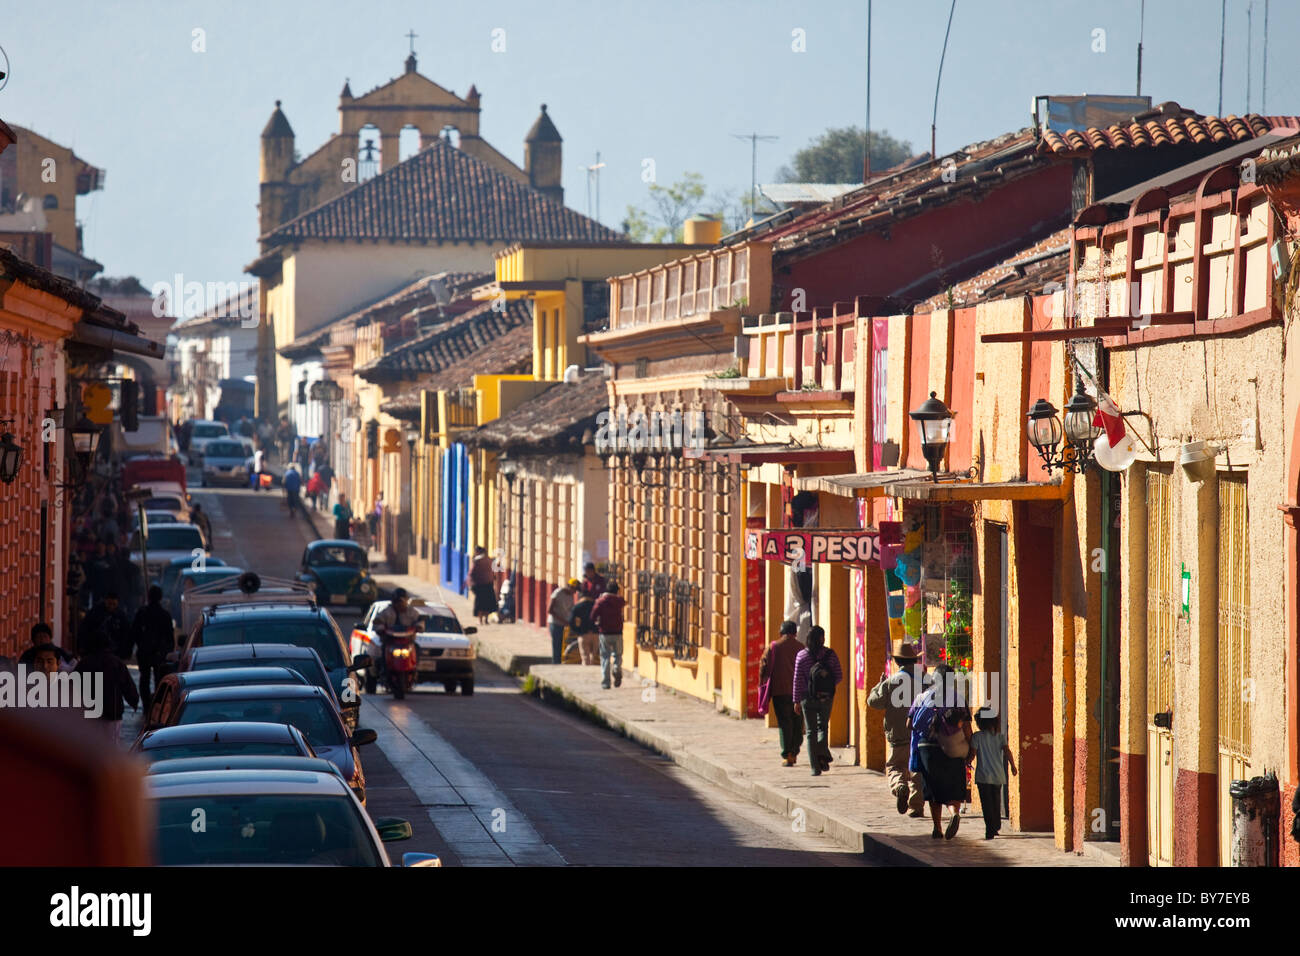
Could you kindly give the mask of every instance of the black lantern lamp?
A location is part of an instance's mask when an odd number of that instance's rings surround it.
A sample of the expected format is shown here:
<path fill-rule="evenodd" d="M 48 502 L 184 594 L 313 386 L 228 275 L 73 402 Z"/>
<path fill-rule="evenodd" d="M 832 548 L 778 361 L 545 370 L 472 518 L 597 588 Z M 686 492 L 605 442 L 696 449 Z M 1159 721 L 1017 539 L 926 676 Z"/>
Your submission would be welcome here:
<path fill-rule="evenodd" d="M 1082 472 L 1092 457 L 1094 441 L 1103 433 L 1101 426 L 1094 424 L 1096 416 L 1096 402 L 1086 392 L 1081 378 L 1076 377 L 1076 391 L 1064 410 L 1063 428 L 1065 440 L 1074 451 L 1073 470 Z"/>
<path fill-rule="evenodd" d="M 14 482 L 17 476 L 21 462 L 22 448 L 15 442 L 12 434 L 6 431 L 0 437 L 0 482 L 7 484 Z"/>
<path fill-rule="evenodd" d="M 908 414 L 917 423 L 922 445 L 923 456 L 929 465 L 933 480 L 937 482 L 938 469 L 946 453 L 950 438 L 953 421 L 953 414 L 942 401 L 937 399 L 936 392 L 932 391 L 928 400 Z"/>
<path fill-rule="evenodd" d="M 1057 408 L 1045 399 L 1039 398 L 1031 408 L 1027 416 L 1027 424 L 1026 429 L 1029 441 L 1039 454 L 1048 470 L 1061 467 L 1062 461 L 1058 451 L 1062 438 L 1062 430 Z"/>
<path fill-rule="evenodd" d="M 95 458 L 103 428 L 86 419 L 82 418 L 72 430 L 73 444 L 73 450 L 84 474 L 88 473 Z"/>

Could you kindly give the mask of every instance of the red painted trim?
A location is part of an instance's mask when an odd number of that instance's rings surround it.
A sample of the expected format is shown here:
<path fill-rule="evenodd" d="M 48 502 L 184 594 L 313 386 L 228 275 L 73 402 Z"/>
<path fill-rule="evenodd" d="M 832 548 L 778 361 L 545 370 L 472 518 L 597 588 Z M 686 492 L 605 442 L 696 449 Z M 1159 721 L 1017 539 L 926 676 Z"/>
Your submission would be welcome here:
<path fill-rule="evenodd" d="M 943 383 L 930 384 L 930 332 L 931 314 L 920 314 L 911 316 L 907 323 L 912 332 L 908 343 L 907 362 L 910 372 L 908 385 L 909 389 L 902 425 L 909 433 L 915 432 L 917 425 L 907 416 L 910 411 L 917 408 L 928 399 L 930 391 L 940 392 Z M 910 443 L 906 463 L 909 468 L 927 468 L 919 439 Z M 946 402 L 949 396 L 941 394 L 937 396 Z"/>
<path fill-rule="evenodd" d="M 1272 304 L 1244 314 L 1209 321 L 1197 320 L 1194 327 L 1186 325 L 1152 326 L 1145 329 L 1128 331 L 1124 335 L 1103 336 L 1103 342 L 1107 348 L 1120 348 L 1185 339 L 1195 339 L 1243 332 L 1281 322 L 1281 317 L 1276 315 Z"/>
<path fill-rule="evenodd" d="M 1179 767 L 1175 778 L 1174 805 L 1177 809 L 1174 815 L 1174 866 L 1218 866 L 1218 817 L 1217 812 L 1218 774 L 1195 771 Z"/>
<path fill-rule="evenodd" d="M 1121 863 L 1125 866 L 1147 866 L 1149 862 L 1148 839 L 1147 774 L 1147 756 L 1143 754 L 1129 754 L 1121 751 L 1119 755 L 1120 823 Z"/>
<path fill-rule="evenodd" d="M 949 447 L 949 470 L 956 472 L 965 471 L 971 467 L 973 458 L 974 396 L 974 358 L 977 308 L 962 308 L 954 310 L 950 317 L 949 335 L 950 409 L 955 412 L 952 441 Z"/>

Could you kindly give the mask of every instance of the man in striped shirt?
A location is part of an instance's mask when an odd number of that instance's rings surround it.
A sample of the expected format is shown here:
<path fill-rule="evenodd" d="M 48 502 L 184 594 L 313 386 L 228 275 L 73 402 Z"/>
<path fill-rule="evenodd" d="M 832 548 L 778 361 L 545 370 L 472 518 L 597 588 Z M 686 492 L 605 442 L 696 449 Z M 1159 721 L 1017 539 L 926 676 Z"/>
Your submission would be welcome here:
<path fill-rule="evenodd" d="M 819 775 L 830 768 L 832 758 L 828 745 L 828 724 L 836 686 L 842 681 L 842 670 L 836 653 L 825 645 L 825 633 L 823 628 L 815 626 L 809 630 L 805 648 L 796 656 L 793 687 L 796 699 L 795 710 L 803 715 L 805 721 L 812 775 Z"/>

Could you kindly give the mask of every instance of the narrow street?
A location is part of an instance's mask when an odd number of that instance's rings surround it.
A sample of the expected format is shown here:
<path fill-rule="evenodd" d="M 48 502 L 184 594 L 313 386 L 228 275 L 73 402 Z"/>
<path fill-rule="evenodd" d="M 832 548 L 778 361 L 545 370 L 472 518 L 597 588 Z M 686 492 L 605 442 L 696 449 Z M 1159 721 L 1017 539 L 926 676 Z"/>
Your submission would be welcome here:
<path fill-rule="evenodd" d="M 389 847 L 394 856 L 409 851 L 438 853 L 446 865 L 707 865 L 712 866 L 865 865 L 862 859 L 820 835 L 793 832 L 790 821 L 731 795 L 634 743 L 521 694 L 519 683 L 484 660 L 479 662 L 474 696 L 447 695 L 439 685 L 425 684 L 400 704 L 384 694 L 364 698 L 361 723 L 378 731 L 378 742 L 362 749 L 370 816 L 408 818 L 414 827 L 414 839 Z M 287 519 L 282 492 L 198 488 L 198 472 L 190 471 L 194 498 L 212 516 L 214 556 L 265 576 L 293 577 L 310 532 L 305 521 Z M 357 619 L 356 613 L 340 612 L 335 616 L 346 635 Z"/>

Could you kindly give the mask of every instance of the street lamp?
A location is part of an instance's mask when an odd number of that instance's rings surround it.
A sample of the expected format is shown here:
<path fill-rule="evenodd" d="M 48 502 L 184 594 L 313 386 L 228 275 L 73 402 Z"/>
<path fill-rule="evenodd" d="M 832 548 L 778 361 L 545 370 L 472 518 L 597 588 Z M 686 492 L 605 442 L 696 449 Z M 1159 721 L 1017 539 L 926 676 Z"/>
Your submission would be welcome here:
<path fill-rule="evenodd" d="M 942 401 L 937 399 L 936 392 L 931 391 L 929 399 L 917 409 L 909 412 L 909 416 L 917 423 L 922 445 L 923 456 L 929 465 L 933 480 L 937 482 L 938 469 L 947 451 L 953 422 L 953 414 Z"/>
<path fill-rule="evenodd" d="M 83 417 L 71 430 L 75 459 L 79 472 L 78 481 L 83 480 L 89 473 L 96 454 L 102 432 L 102 428 Z"/>
<path fill-rule="evenodd" d="M 14 442 L 13 435 L 6 431 L 0 437 L 0 481 L 6 484 L 10 484 L 16 479 L 21 462 L 22 448 Z"/>
<path fill-rule="evenodd" d="M 1029 441 L 1037 451 L 1042 459 L 1046 469 L 1058 468 L 1062 466 L 1062 458 L 1057 454 L 1062 437 L 1062 430 L 1055 406 L 1040 397 L 1028 412 L 1026 429 Z"/>
<path fill-rule="evenodd" d="M 1063 428 L 1066 441 L 1074 450 L 1073 470 L 1082 473 L 1092 456 L 1093 444 L 1102 432 L 1102 426 L 1094 424 L 1096 417 L 1096 403 L 1086 392 L 1081 378 L 1076 376 L 1076 391 L 1064 410 Z"/>

